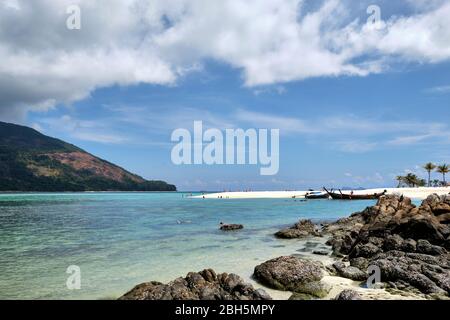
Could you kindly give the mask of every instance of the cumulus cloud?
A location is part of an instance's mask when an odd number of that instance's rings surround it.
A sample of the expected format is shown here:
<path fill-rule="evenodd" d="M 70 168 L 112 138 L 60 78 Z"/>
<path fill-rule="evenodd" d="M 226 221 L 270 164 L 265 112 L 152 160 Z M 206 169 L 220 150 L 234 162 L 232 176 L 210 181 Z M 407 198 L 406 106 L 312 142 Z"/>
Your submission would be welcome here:
<path fill-rule="evenodd" d="M 352 18 L 353 1 L 339 0 L 324 0 L 311 9 L 307 0 L 227 0 L 213 1 L 191 0 L 58 0 L 3 0 L 0 4 L 0 115 L 2 119 L 17 119 L 30 110 L 47 110 L 59 104 L 69 104 L 86 97 L 97 88 L 118 85 L 126 86 L 142 83 L 172 86 L 180 76 L 194 69 L 206 59 L 221 61 L 242 71 L 244 85 L 252 87 L 325 76 L 363 76 L 390 68 L 394 61 L 436 63 L 450 59 L 450 3 L 444 1 L 420 2 L 415 5 L 414 13 L 407 16 L 386 17 L 380 29 L 369 27 L 364 19 Z M 66 29 L 67 6 L 77 4 L 81 7 L 82 30 Z"/>

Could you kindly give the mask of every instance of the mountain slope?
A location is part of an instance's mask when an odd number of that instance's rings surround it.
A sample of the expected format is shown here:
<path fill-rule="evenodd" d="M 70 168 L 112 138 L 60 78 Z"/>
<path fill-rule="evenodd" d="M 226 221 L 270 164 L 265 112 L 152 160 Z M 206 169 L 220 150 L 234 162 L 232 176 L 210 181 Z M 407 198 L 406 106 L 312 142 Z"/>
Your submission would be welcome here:
<path fill-rule="evenodd" d="M 0 122 L 0 191 L 176 191 L 176 187 L 163 181 L 148 181 L 137 175 L 131 173 L 120 167 L 94 156 L 75 146 L 58 139 L 46 136 L 31 128 L 8 123 Z"/>

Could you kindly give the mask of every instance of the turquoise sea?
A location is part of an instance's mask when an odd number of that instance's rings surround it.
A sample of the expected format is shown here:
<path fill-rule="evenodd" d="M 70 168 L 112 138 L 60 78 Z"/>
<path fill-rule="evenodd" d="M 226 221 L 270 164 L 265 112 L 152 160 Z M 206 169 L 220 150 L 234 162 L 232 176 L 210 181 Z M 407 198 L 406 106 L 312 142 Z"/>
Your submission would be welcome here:
<path fill-rule="evenodd" d="M 373 200 L 354 202 L 319 200 L 303 202 L 290 199 L 224 200 L 186 198 L 184 193 L 63 193 L 59 194 L 0 194 L 0 299 L 115 299 L 138 283 L 153 280 L 166 282 L 192 271 L 199 271 L 205 268 L 213 268 L 219 272 L 234 272 L 249 280 L 255 265 L 280 255 L 294 254 L 302 245 L 299 240 L 278 240 L 273 237 L 273 233 L 282 227 L 291 225 L 302 218 L 310 218 L 317 221 L 337 219 L 374 204 Z M 71 264 L 81 267 L 81 290 L 68 290 L 66 286 L 67 277 L 66 270 Z M 224 233 L 217 229 L 220 221 L 228 223 L 243 223 L 246 229 L 236 232 Z"/>

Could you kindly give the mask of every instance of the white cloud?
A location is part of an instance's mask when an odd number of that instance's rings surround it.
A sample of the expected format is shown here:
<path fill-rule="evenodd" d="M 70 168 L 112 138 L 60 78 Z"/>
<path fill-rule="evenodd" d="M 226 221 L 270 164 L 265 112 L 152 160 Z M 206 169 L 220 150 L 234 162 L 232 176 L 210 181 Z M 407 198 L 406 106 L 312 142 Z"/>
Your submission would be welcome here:
<path fill-rule="evenodd" d="M 189 0 L 112 0 L 108 1 L 74 0 L 7 0 L 0 4 L 0 116 L 4 119 L 16 119 L 24 115 L 28 109 L 45 110 L 59 103 L 68 104 L 87 97 L 97 88 L 115 85 L 132 85 L 142 83 L 172 86 L 182 74 L 199 69 L 199 65 L 207 58 L 224 62 L 242 71 L 245 85 L 256 87 L 315 77 L 348 75 L 361 76 L 389 69 L 395 61 L 434 63 L 450 60 L 450 2 L 434 0 L 432 5 L 416 4 L 414 15 L 387 18 L 383 30 L 376 30 L 365 25 L 365 21 L 351 17 L 352 2 L 341 0 L 326 0 L 316 9 L 309 10 L 305 0 L 220 0 L 215 1 Z M 66 7 L 75 3 L 80 5 L 82 10 L 82 29 L 73 31 L 65 29 Z"/>

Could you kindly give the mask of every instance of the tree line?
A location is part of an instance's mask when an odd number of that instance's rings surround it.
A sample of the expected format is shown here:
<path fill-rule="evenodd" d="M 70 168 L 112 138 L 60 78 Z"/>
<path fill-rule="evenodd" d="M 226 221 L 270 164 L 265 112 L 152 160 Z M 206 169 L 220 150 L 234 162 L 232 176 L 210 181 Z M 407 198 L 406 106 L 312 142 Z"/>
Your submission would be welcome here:
<path fill-rule="evenodd" d="M 423 168 L 427 171 L 428 175 L 428 181 L 419 177 L 413 173 L 409 173 L 405 176 L 397 176 L 396 179 L 398 182 L 398 187 L 423 187 L 428 185 L 428 187 L 432 187 L 447 186 L 446 178 L 446 174 L 448 173 L 450 169 L 449 165 L 445 164 L 440 165 L 436 165 L 430 162 L 424 165 Z M 442 175 L 442 180 L 436 179 L 431 179 L 432 172 L 438 173 Z"/>

